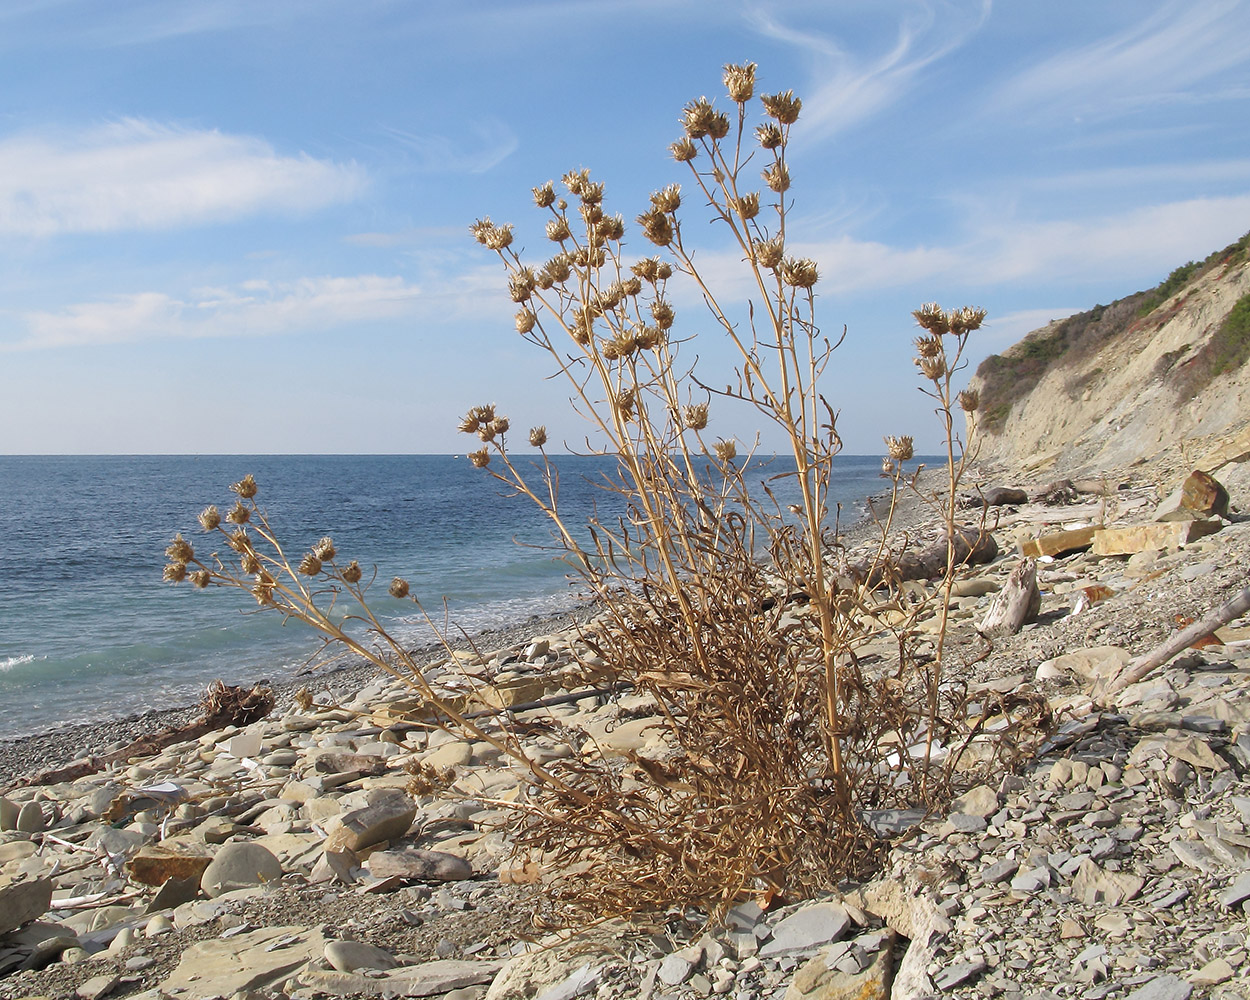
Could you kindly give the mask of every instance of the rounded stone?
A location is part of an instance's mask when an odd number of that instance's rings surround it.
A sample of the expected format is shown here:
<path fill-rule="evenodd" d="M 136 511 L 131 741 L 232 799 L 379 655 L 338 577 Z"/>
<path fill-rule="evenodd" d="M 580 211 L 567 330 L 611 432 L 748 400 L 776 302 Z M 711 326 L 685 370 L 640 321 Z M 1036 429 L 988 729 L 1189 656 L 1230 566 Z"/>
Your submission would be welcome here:
<path fill-rule="evenodd" d="M 350 973 L 360 969 L 369 969 L 386 970 L 395 968 L 400 964 L 389 952 L 366 943 L 348 940 L 329 941 L 324 948 L 324 958 L 339 972 Z"/>
<path fill-rule="evenodd" d="M 283 872 L 281 863 L 270 851 L 261 845 L 244 841 L 225 843 L 201 876 L 201 887 L 208 897 L 215 897 L 234 890 L 253 887 L 282 878 Z"/>
<path fill-rule="evenodd" d="M 46 827 L 46 820 L 40 804 L 34 801 L 30 801 L 23 804 L 18 815 L 15 827 L 17 831 L 29 833 L 42 832 Z"/>

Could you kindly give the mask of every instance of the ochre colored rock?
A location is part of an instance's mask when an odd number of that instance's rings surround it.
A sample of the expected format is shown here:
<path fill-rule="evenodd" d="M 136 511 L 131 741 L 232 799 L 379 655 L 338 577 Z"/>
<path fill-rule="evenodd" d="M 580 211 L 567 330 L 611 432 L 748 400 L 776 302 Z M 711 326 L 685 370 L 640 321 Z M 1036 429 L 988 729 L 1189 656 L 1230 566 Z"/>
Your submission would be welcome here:
<path fill-rule="evenodd" d="M 127 862 L 126 867 L 132 879 L 145 885 L 160 886 L 172 878 L 183 879 L 193 877 L 198 881 L 213 859 L 207 850 L 186 849 L 174 850 L 157 845 L 150 845 L 142 848 Z"/>
<path fill-rule="evenodd" d="M 1130 555 L 1149 549 L 1161 550 L 1179 548 L 1197 539 L 1220 530 L 1222 523 L 1217 520 L 1200 520 L 1167 521 L 1112 528 L 1101 528 L 1095 531 L 1092 552 L 1096 556 Z"/>
<path fill-rule="evenodd" d="M 1229 495 L 1224 487 L 1210 475 L 1201 471 L 1193 471 L 1176 491 L 1161 503 L 1155 514 L 1155 521 L 1172 521 L 1224 515 L 1228 513 Z"/>
<path fill-rule="evenodd" d="M 1048 533 L 1024 541 L 1020 546 L 1022 554 L 1027 557 L 1056 556 L 1085 549 L 1092 545 L 1098 526 L 1091 526 Z"/>

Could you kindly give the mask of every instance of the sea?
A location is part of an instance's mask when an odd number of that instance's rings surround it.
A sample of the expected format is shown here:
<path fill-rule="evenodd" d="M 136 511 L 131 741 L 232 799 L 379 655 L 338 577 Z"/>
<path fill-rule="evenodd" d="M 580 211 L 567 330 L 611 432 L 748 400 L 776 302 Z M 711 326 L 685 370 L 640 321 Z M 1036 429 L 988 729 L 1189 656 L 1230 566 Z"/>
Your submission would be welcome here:
<path fill-rule="evenodd" d="M 260 486 L 258 499 L 280 539 L 295 557 L 326 534 L 334 538 L 341 561 L 355 558 L 375 582 L 369 602 L 388 630 L 414 649 L 437 639 L 414 605 L 390 598 L 386 589 L 393 576 L 404 576 L 432 619 L 468 635 L 574 609 L 587 599 L 555 549 L 550 524 L 526 497 L 509 496 L 500 483 L 462 457 L 433 455 L 299 456 L 0 456 L 0 739 L 195 703 L 216 678 L 231 684 L 286 680 L 324 663 L 322 645 L 309 627 L 260 611 L 245 591 L 163 583 L 164 549 L 177 531 L 202 550 L 208 538 L 197 525 L 197 513 L 213 502 L 224 511 L 236 500 L 227 487 L 251 472 Z M 559 457 L 561 507 L 570 523 L 583 524 L 592 513 L 610 518 L 620 501 L 600 484 L 614 466 L 601 457 Z M 837 456 L 833 501 L 839 505 L 844 526 L 866 516 L 865 498 L 883 489 L 879 456 Z M 787 466 L 782 459 L 751 466 L 748 478 L 770 479 Z M 784 504 L 787 479 L 774 483 Z"/>

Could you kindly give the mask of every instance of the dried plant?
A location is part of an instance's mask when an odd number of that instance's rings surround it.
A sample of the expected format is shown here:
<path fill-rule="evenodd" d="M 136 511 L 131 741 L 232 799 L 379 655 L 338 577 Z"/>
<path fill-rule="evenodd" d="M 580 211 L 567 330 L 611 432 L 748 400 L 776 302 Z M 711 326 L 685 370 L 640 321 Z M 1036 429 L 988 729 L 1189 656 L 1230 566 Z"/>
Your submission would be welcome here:
<path fill-rule="evenodd" d="M 590 427 L 586 449 L 617 460 L 601 484 L 617 496 L 621 516 L 571 523 L 560 505 L 560 479 L 544 426 L 527 431 L 538 460 L 520 460 L 508 446 L 512 423 L 491 405 L 474 406 L 459 425 L 482 444 L 470 461 L 543 510 L 572 568 L 600 602 L 601 616 L 580 635 L 588 670 L 651 696 L 662 721 L 653 745 L 616 758 L 590 749 L 543 767 L 528 760 L 517 737 L 485 728 L 440 698 L 367 606 L 361 568 L 339 560 L 328 538 L 292 563 L 256 503 L 253 482 L 227 517 L 205 511 L 201 525 L 223 537 L 235 561 L 197 559 L 181 535 L 170 547 L 166 579 L 247 588 L 260 604 L 297 618 L 417 687 L 451 730 L 492 743 L 523 763 L 532 778 L 531 795 L 513 803 L 515 844 L 548 872 L 547 891 L 576 911 L 617 912 L 695 903 L 716 914 L 742 898 L 797 897 L 823 889 L 869 866 L 879 843 L 864 826 L 865 810 L 932 805 L 949 791 L 956 754 L 933 753 L 996 735 L 985 766 L 1009 765 L 1042 714 L 1035 704 L 970 707 L 965 694 L 942 685 L 940 663 L 916 654 L 916 607 L 889 568 L 889 513 L 868 566 L 854 578 L 846 572 L 837 532 L 834 458 L 841 449 L 836 410 L 820 392 L 820 378 L 842 337 L 824 337 L 816 321 L 817 264 L 787 251 L 792 176 L 786 153 L 803 104 L 791 91 L 759 97 L 763 117 L 753 128 L 748 106 L 755 94 L 755 65 L 726 66 L 729 112 L 702 98 L 686 106 L 672 156 L 688 168 L 694 199 L 674 183 L 656 191 L 635 226 L 661 254 L 639 258 L 626 253 L 624 220 L 606 211 L 604 187 L 581 169 L 532 189 L 551 254 L 542 260 L 523 260 L 511 226 L 480 219 L 470 231 L 502 263 L 519 336 L 546 354 Z M 919 362 L 946 421 L 950 507 L 960 472 L 951 417 L 951 379 L 982 312 L 924 307 L 915 314 L 929 333 L 917 343 Z M 691 281 L 736 355 L 728 387 L 713 390 L 684 359 L 669 282 Z M 750 309 L 727 302 L 699 269 L 683 234 L 683 203 L 703 205 L 742 257 Z M 717 428 L 719 412 L 752 410 L 786 442 L 783 470 L 761 472 L 755 445 Z M 898 662 L 869 671 L 855 651 L 881 630 L 885 606 L 897 609 Z M 895 499 L 910 483 L 901 470 L 914 449 L 911 437 L 892 437 L 884 467 Z M 357 600 L 372 640 L 361 640 L 322 607 L 346 593 Z M 946 599 L 957 561 L 953 542 L 945 565 Z M 390 585 L 391 595 L 415 601 L 403 579 Z"/>

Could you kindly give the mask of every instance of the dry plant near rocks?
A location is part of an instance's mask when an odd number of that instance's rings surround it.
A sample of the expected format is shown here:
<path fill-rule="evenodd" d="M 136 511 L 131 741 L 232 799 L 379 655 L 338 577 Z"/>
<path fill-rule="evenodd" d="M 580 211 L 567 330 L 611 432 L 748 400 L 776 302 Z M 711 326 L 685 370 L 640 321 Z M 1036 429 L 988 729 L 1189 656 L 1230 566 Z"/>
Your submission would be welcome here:
<path fill-rule="evenodd" d="M 880 625 L 868 613 L 898 596 L 872 592 L 890 584 L 885 537 L 859 581 L 844 571 L 830 498 L 840 444 L 836 410 L 820 392 L 820 379 L 839 341 L 824 337 L 816 320 L 817 265 L 787 252 L 791 176 L 786 154 L 802 102 L 789 91 L 760 97 L 760 123 L 751 120 L 756 68 L 750 64 L 725 68 L 729 112 L 702 98 L 687 105 L 672 156 L 689 168 L 690 188 L 740 254 L 751 308 L 738 309 L 702 274 L 682 233 L 683 192 L 676 183 L 655 192 L 635 227 L 660 255 L 636 257 L 626 252 L 626 222 L 604 207 L 604 187 L 584 169 L 532 189 L 551 255 L 529 262 L 516 250 L 512 226 L 478 220 L 471 232 L 503 264 L 521 338 L 548 354 L 601 454 L 617 458 L 616 472 L 603 480 L 622 516 L 569 524 L 561 508 L 558 463 L 548 455 L 546 429 L 536 426 L 525 436 L 538 461 L 513 457 L 510 420 L 487 404 L 470 409 L 460 428 L 483 443 L 471 461 L 544 510 L 574 572 L 600 601 L 602 616 L 581 634 L 588 670 L 652 697 L 662 721 L 656 746 L 615 758 L 586 745 L 574 757 L 540 766 L 527 758 L 518 740 L 439 700 L 405 651 L 368 609 L 361 566 L 338 561 L 327 539 L 299 558 L 288 558 L 257 504 L 251 479 L 235 484 L 240 501 L 224 518 L 212 507 L 200 517 L 204 528 L 222 534 L 234 557 L 201 561 L 180 536 L 170 547 L 167 579 L 248 589 L 260 604 L 296 618 L 408 681 L 439 711 L 445 727 L 468 738 L 488 740 L 521 764 L 532 778 L 529 797 L 512 804 L 516 849 L 543 868 L 549 892 L 571 912 L 617 913 L 695 903 L 716 914 L 742 898 L 802 897 L 870 867 L 877 844 L 863 823 L 864 810 L 931 805 L 949 793 L 954 752 L 937 761 L 932 750 L 1004 733 L 984 762 L 998 768 L 1015 751 L 1023 722 L 1005 705 L 968 719 L 963 694 L 943 689 L 940 670 L 911 654 L 910 634 L 900 629 L 899 661 L 875 674 L 861 667 L 854 650 Z M 737 357 L 729 387 L 712 390 L 683 358 L 669 280 L 692 281 Z M 951 372 L 982 312 L 925 307 L 915 315 L 926 328 L 918 362 L 934 387 L 951 441 Z M 787 443 L 785 462 L 762 470 L 752 447 L 710 431 L 721 410 L 751 409 Z M 344 595 L 357 600 L 371 639 L 356 638 L 329 609 Z M 894 438 L 886 470 L 897 494 L 911 439 Z M 959 560 L 953 542 L 944 567 L 949 580 Z M 390 594 L 410 598 L 406 581 L 396 579 Z"/>

